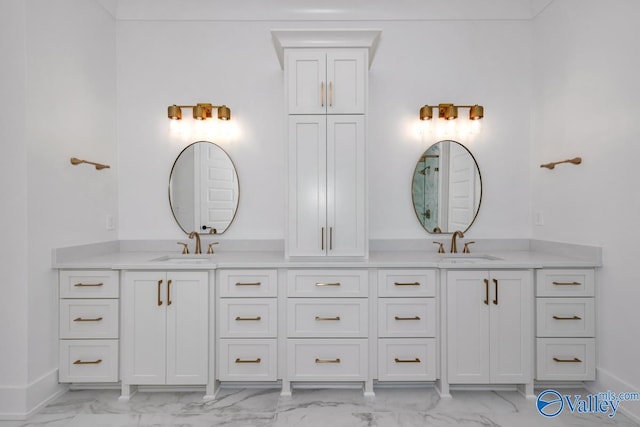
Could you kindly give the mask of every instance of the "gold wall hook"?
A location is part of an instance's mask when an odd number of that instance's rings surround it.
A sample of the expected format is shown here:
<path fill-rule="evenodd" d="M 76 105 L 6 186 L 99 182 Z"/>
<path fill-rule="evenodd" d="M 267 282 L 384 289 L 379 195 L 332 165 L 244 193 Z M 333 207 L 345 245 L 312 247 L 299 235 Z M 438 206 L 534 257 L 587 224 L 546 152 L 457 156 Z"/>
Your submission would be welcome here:
<path fill-rule="evenodd" d="M 542 168 L 554 169 L 556 165 L 566 163 L 570 163 L 575 165 L 579 165 L 582 161 L 581 157 L 574 157 L 576 158 L 555 162 L 553 162 L 545 164 L 540 165 L 541 169 Z"/>
<path fill-rule="evenodd" d="M 110 166 L 109 165 L 97 163 L 72 157 L 70 160 L 71 164 L 75 165 L 84 164 L 82 163 L 87 164 L 94 165 L 96 169 L 97 170 L 101 170 L 106 168 L 110 168 Z"/>

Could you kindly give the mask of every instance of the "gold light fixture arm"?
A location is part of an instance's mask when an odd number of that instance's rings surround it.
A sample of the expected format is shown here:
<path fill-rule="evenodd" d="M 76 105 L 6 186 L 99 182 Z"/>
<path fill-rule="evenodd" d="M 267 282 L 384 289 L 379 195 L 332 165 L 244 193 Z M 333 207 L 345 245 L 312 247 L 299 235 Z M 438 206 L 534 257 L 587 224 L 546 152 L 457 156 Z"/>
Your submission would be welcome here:
<path fill-rule="evenodd" d="M 70 160 L 71 164 L 75 165 L 84 164 L 89 164 L 95 166 L 96 170 L 101 170 L 106 168 L 110 168 L 110 166 L 109 165 L 97 163 L 72 157 Z"/>
<path fill-rule="evenodd" d="M 554 169 L 556 165 L 566 163 L 570 163 L 575 165 L 579 165 L 582 161 L 581 157 L 574 157 L 576 158 L 555 162 L 553 162 L 545 164 L 540 165 L 541 169 L 542 168 Z"/>

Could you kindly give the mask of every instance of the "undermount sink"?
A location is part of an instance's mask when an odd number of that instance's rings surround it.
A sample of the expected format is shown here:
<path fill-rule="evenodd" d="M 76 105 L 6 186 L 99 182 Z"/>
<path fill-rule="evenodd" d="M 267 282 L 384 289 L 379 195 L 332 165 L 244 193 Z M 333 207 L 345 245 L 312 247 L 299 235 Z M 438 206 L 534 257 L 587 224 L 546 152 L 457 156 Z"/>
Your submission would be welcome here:
<path fill-rule="evenodd" d="M 157 262 L 176 264 L 189 264 L 193 265 L 210 264 L 214 262 L 213 256 L 208 254 L 202 255 L 195 254 L 193 255 L 185 254 L 178 255 L 168 255 L 153 259 L 150 261 Z"/>
<path fill-rule="evenodd" d="M 477 254 L 444 254 L 440 255 L 440 262 L 453 263 L 479 263 L 491 261 L 498 261 L 502 259 L 500 258 L 489 255 Z"/>

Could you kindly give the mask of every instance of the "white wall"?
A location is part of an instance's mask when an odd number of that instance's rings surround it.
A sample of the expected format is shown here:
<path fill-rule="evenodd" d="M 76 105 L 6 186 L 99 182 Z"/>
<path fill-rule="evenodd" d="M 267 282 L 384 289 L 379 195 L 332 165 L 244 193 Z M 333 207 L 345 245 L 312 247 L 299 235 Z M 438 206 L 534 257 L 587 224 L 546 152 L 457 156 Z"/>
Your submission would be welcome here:
<path fill-rule="evenodd" d="M 636 270 L 640 229 L 636 223 L 640 206 L 640 191 L 635 173 L 640 155 L 638 108 L 640 58 L 637 54 L 640 35 L 637 19 L 640 14 L 640 3 L 633 0 L 606 2 L 594 0 L 565 0 L 553 2 L 534 22 L 534 111 L 532 129 L 533 156 L 531 161 L 533 188 L 533 212 L 543 212 L 545 225 L 534 227 L 533 236 L 537 238 L 603 246 L 604 264 L 598 278 L 598 383 L 593 387 L 599 391 L 636 391 L 640 389 L 640 342 L 637 338 L 637 326 L 640 322 L 638 274 Z M 541 163 L 566 159 L 581 155 L 583 162 L 581 166 L 561 165 L 551 171 L 538 168 Z M 640 404 L 628 402 L 622 404 L 640 419 Z"/>
<path fill-rule="evenodd" d="M 240 136 L 233 141 L 215 141 L 228 152 L 238 169 L 241 197 L 237 218 L 222 238 L 254 239 L 283 238 L 285 207 L 285 153 L 283 77 L 271 39 L 270 29 L 288 27 L 357 27 L 382 29 L 382 38 L 371 69 L 368 129 L 370 238 L 427 238 L 413 211 L 411 200 L 411 175 L 421 153 L 436 139 L 433 135 L 422 141 L 413 135 L 420 106 L 442 102 L 479 103 L 485 106 L 484 132 L 474 140 L 464 141 L 478 158 L 485 188 L 482 211 L 468 236 L 485 237 L 530 237 L 529 157 L 530 55 L 530 26 L 528 21 L 376 21 L 327 23 L 321 22 L 225 21 L 194 22 L 118 21 L 118 115 L 120 239 L 182 238 L 182 233 L 171 216 L 167 196 L 169 173 L 175 157 L 188 142 L 171 135 L 166 114 L 167 105 L 202 102 L 225 103 L 231 108 L 234 125 L 238 127 Z M 440 43 L 446 33 L 449 44 Z"/>
<path fill-rule="evenodd" d="M 3 151 L 9 164 L 2 172 L 9 202 L 15 202 L 15 211 L 3 213 L 9 239 L 6 246 L 11 251 L 7 259 L 11 264 L 2 271 L 10 271 L 13 279 L 11 292 L 3 292 L 0 340 L 3 344 L 0 372 L 0 396 L 4 391 L 12 401 L 9 408 L 0 407 L 0 413 L 18 415 L 27 413 L 57 389 L 57 292 L 55 272 L 50 268 L 52 248 L 116 239 L 116 232 L 104 229 L 106 214 L 117 215 L 117 186 L 115 92 L 115 19 L 95 2 L 80 0 L 49 1 L 31 0 L 26 2 L 2 2 L 2 39 L 17 44 L 8 50 L 11 67 L 2 67 L 2 93 L 10 95 L 8 102 L 13 108 L 9 130 L 3 130 Z M 98 171 L 86 165 L 72 166 L 68 160 L 74 156 L 111 164 L 113 169 Z M 15 366 L 4 364 L 5 360 L 15 361 Z M 5 313 L 16 317 L 4 320 Z M 5 93 L 5 80 L 11 85 Z M 11 37 L 5 38 L 5 30 Z"/>

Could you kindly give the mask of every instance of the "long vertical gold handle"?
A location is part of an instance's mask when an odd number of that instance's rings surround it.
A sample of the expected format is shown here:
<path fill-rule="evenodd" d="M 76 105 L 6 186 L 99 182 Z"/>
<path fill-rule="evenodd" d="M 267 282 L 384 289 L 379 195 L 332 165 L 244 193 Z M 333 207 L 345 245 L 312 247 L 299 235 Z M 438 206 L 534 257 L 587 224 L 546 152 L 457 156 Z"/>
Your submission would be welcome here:
<path fill-rule="evenodd" d="M 484 304 L 487 305 L 489 304 L 489 283 L 488 279 L 485 278 L 484 280 L 485 286 L 485 295 Z"/>
<path fill-rule="evenodd" d="M 170 288 L 172 281 L 173 280 L 169 279 L 167 285 L 167 305 L 171 305 L 172 304 L 171 297 L 171 293 Z"/>
<path fill-rule="evenodd" d="M 325 239 L 325 230 L 323 226 L 321 229 L 321 250 L 324 251 L 325 249 L 324 245 Z"/>
<path fill-rule="evenodd" d="M 321 82 L 320 88 L 321 100 L 321 106 L 324 107 L 324 82 Z"/>
<path fill-rule="evenodd" d="M 329 240 L 329 250 L 333 250 L 333 229 L 334 228 L 330 227 Z"/>
<path fill-rule="evenodd" d="M 498 281 L 497 279 L 493 279 L 493 280 L 495 287 L 495 299 L 493 300 L 493 304 L 496 305 L 498 305 Z"/>
<path fill-rule="evenodd" d="M 157 287 L 157 305 L 160 306 L 162 305 L 161 294 L 161 286 L 163 282 L 163 280 L 158 280 Z"/>
<path fill-rule="evenodd" d="M 333 93 L 332 82 L 330 82 L 329 85 L 329 106 L 332 107 L 333 101 Z"/>

